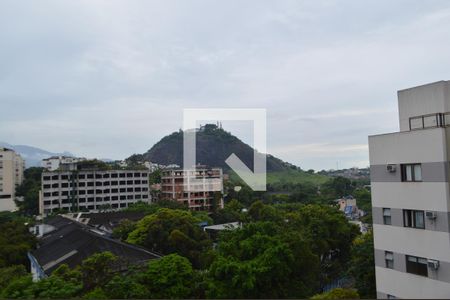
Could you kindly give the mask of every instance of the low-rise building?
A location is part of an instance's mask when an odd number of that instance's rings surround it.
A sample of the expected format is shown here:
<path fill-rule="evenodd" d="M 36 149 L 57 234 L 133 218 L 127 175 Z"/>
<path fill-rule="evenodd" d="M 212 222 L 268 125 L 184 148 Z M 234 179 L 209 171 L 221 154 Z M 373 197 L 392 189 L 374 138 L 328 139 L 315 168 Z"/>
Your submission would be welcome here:
<path fill-rule="evenodd" d="M 67 218 L 60 216 L 56 216 L 46 221 L 46 232 L 39 232 L 38 248 L 28 253 L 28 257 L 30 261 L 32 277 L 36 281 L 48 276 L 61 265 L 66 263 L 71 269 L 81 264 L 83 260 L 96 253 L 108 251 L 120 258 L 116 265 L 117 271 L 124 271 L 131 265 L 140 265 L 145 263 L 150 260 L 160 258 L 160 255 L 135 246 L 131 245 L 109 238 L 101 232 Z"/>
<path fill-rule="evenodd" d="M 39 206 L 40 214 L 46 215 L 55 211 L 64 210 L 72 212 L 81 211 L 87 211 L 96 212 L 104 210 L 115 210 L 128 207 L 129 205 L 140 201 L 145 202 L 151 202 L 149 186 L 149 170 L 96 170 L 82 169 L 80 170 L 61 170 L 50 172 L 43 172 L 42 177 L 42 187 L 40 195 Z"/>
<path fill-rule="evenodd" d="M 24 161 L 20 155 L 12 150 L 7 148 L 0 148 L 0 211 L 13 211 L 17 209 L 14 199 L 16 198 L 15 193 L 16 186 L 20 185 L 23 180 L 25 164 Z"/>
<path fill-rule="evenodd" d="M 41 165 L 41 166 L 49 171 L 54 171 L 59 169 L 61 165 L 69 165 L 76 166 L 76 163 L 87 160 L 85 159 L 87 158 L 80 158 L 65 156 L 53 156 L 42 160 Z"/>
<path fill-rule="evenodd" d="M 167 200 L 175 200 L 188 206 L 191 210 L 200 211 L 213 211 L 214 207 L 223 208 L 223 173 L 221 168 L 210 168 L 202 166 L 197 166 L 196 170 L 168 169 L 162 170 L 161 181 L 161 198 Z"/>

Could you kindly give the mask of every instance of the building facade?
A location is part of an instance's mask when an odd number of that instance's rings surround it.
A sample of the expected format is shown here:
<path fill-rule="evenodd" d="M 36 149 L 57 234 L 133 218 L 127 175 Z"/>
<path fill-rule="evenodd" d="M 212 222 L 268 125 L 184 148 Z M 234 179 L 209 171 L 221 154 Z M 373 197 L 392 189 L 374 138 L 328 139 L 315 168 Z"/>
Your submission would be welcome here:
<path fill-rule="evenodd" d="M 223 208 L 223 200 L 222 196 L 223 192 L 223 174 L 222 169 L 218 168 L 197 167 L 196 170 L 166 169 L 162 171 L 161 180 L 161 198 L 167 200 L 175 200 L 188 206 L 191 210 L 212 212 L 215 207 Z"/>
<path fill-rule="evenodd" d="M 15 197 L 15 192 L 16 186 L 21 184 L 23 180 L 25 166 L 24 161 L 19 154 L 10 149 L 4 148 L 0 148 L 0 211 L 13 211 L 17 209 L 14 201 Z"/>
<path fill-rule="evenodd" d="M 102 210 L 119 209 L 128 207 L 129 205 L 140 201 L 145 202 L 151 202 L 149 187 L 149 171 L 145 170 L 108 170 L 104 171 L 96 170 L 79 170 L 77 171 L 65 171 L 43 172 L 42 177 L 42 186 L 39 206 L 40 214 L 46 215 L 52 212 L 63 209 L 69 211 L 89 211 L 96 212 Z"/>
<path fill-rule="evenodd" d="M 450 132 L 450 81 L 442 81 L 399 91 L 398 96 L 400 132 L 370 136 L 369 141 L 373 218 L 374 242 L 377 295 L 380 298 L 450 298 L 450 196 L 449 192 Z"/>

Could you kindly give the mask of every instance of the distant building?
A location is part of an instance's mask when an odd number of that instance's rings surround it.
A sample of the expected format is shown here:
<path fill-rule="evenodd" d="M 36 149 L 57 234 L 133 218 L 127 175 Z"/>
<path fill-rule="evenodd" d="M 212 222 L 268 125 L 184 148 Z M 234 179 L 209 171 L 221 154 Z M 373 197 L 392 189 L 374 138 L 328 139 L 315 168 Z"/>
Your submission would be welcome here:
<path fill-rule="evenodd" d="M 223 173 L 221 168 L 210 168 L 199 166 L 197 166 L 196 170 L 164 169 L 161 176 L 161 198 L 168 200 L 175 200 L 188 206 L 191 210 L 200 211 L 212 211 L 215 204 L 219 208 L 223 208 L 223 199 L 221 195 L 219 200 L 218 198 L 218 203 L 214 203 L 217 191 L 222 195 L 223 193 Z M 201 180 L 201 182 L 193 184 L 192 181 L 193 179 Z M 209 180 L 213 180 L 213 184 L 209 184 Z"/>
<path fill-rule="evenodd" d="M 374 243 L 377 298 L 400 298 L 411 299 L 426 298 L 431 299 L 450 298 L 450 206 L 449 183 L 450 139 L 450 80 L 433 83 L 398 91 L 398 104 L 400 132 L 369 136 Z"/>
<path fill-rule="evenodd" d="M 16 197 L 15 196 L 15 191 L 16 187 L 22 183 L 24 174 L 24 170 L 25 166 L 24 161 L 19 154 L 10 149 L 4 148 L 0 148 L 0 211 L 13 211 L 17 209 L 14 201 Z"/>
<path fill-rule="evenodd" d="M 81 170 L 45 172 L 42 175 L 42 187 L 40 195 L 39 206 L 40 214 L 46 215 L 52 212 L 60 210 L 75 211 L 87 211 L 96 212 L 104 210 L 114 210 L 128 207 L 129 205 L 140 201 L 147 202 L 151 201 L 149 186 L 149 170 L 97 170 L 81 169 Z"/>
<path fill-rule="evenodd" d="M 45 226 L 45 232 L 39 232 L 39 225 L 33 226 L 34 231 L 39 233 L 38 247 L 27 254 L 30 261 L 32 277 L 36 281 L 49 276 L 56 269 L 63 264 L 67 264 L 70 268 L 74 268 L 82 263 L 83 260 L 96 253 L 108 251 L 117 256 L 119 260 L 115 267 L 119 271 L 126 271 L 130 265 L 141 265 L 150 260 L 160 258 L 161 256 L 150 251 L 109 238 L 101 232 L 67 218 L 60 216 L 56 216 L 46 221 Z"/>
<path fill-rule="evenodd" d="M 78 162 L 84 161 L 87 159 L 85 158 L 80 158 L 65 156 L 53 156 L 49 158 L 47 158 L 42 160 L 41 165 L 41 166 L 49 171 L 54 171 L 59 169 L 61 165 L 71 165 L 75 166 Z"/>

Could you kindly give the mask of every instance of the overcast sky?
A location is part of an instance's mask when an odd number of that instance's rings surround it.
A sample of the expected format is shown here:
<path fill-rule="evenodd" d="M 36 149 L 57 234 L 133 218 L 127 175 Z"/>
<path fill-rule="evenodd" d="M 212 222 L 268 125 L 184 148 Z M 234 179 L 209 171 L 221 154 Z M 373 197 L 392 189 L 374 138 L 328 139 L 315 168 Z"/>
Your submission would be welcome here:
<path fill-rule="evenodd" d="M 133 153 L 143 153 L 162 137 L 182 127 L 183 108 L 267 108 L 268 152 L 303 168 L 326 169 L 368 165 L 367 135 L 398 131 L 396 90 L 450 78 L 450 1 L 360 1 L 128 1 L 36 1 L 0 0 L 0 140 L 12 144 L 26 144 L 52 151 L 69 151 L 80 156 L 121 159 Z M 226 123 L 225 128 L 250 143 L 250 129 Z"/>

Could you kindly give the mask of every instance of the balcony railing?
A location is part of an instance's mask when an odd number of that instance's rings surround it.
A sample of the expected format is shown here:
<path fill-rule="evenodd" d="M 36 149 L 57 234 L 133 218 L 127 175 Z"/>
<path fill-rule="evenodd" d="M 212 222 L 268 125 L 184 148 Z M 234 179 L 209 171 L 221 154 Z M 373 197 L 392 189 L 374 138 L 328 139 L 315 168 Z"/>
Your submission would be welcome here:
<path fill-rule="evenodd" d="M 409 118 L 409 124 L 410 130 L 417 130 L 431 128 L 445 127 L 449 127 L 450 125 L 450 112 L 446 112 L 448 113 L 440 113 L 428 114 Z"/>

